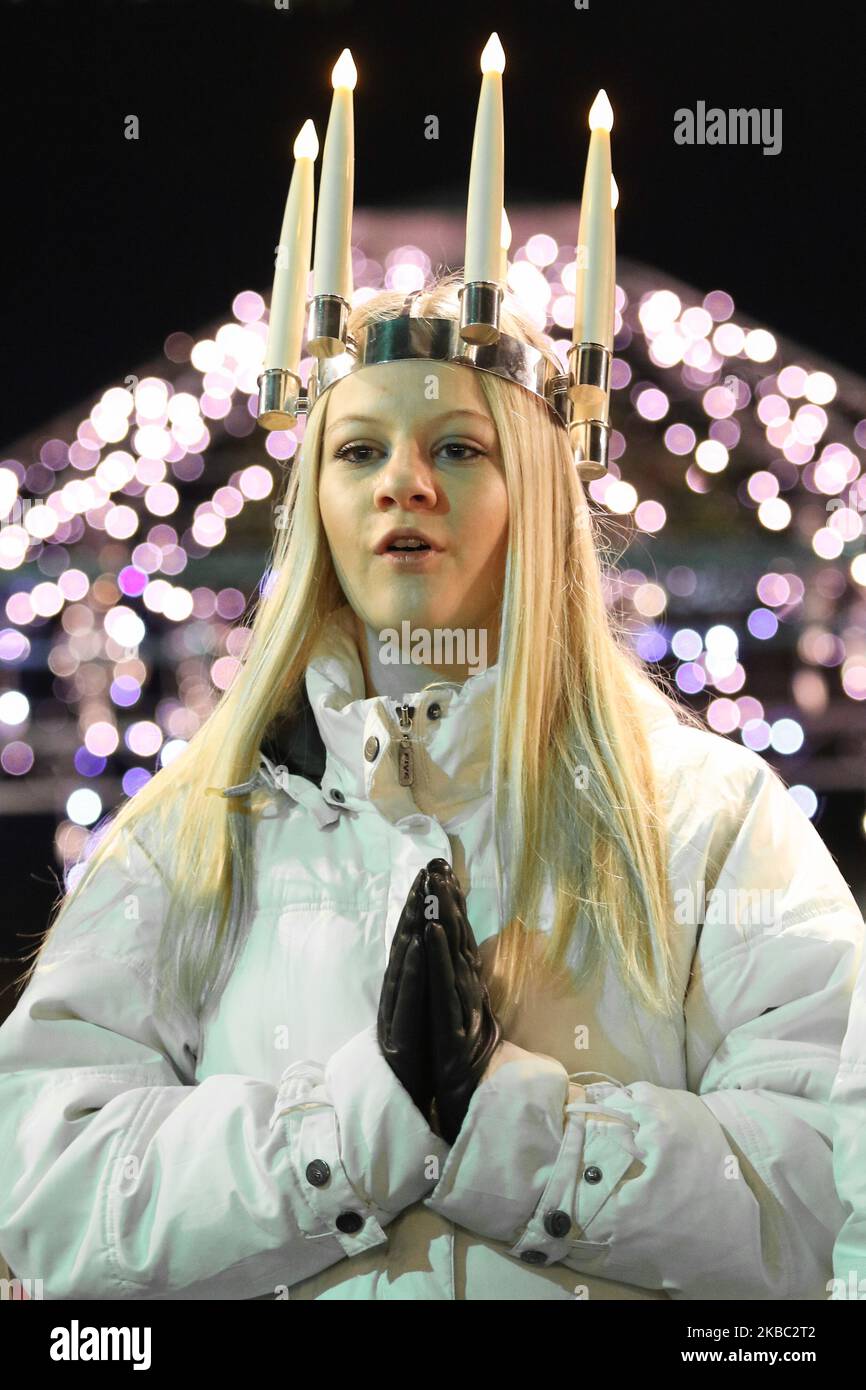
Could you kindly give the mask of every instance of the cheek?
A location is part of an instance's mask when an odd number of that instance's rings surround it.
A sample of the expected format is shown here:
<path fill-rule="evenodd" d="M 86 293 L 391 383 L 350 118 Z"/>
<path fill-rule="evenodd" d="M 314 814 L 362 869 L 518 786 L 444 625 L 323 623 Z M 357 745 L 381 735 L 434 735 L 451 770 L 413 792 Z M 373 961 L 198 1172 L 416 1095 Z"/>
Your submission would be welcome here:
<path fill-rule="evenodd" d="M 325 532 L 330 535 L 332 527 L 332 515 L 330 489 L 326 475 L 323 471 L 319 481 L 317 495 L 319 510 Z"/>
<path fill-rule="evenodd" d="M 508 527 L 508 506 L 507 493 L 504 480 L 496 471 L 492 476 L 485 479 L 483 486 L 478 487 L 467 500 L 467 505 L 463 526 L 463 537 L 474 545 L 478 544 L 479 538 L 483 538 L 483 553 L 488 557 L 504 543 Z"/>
<path fill-rule="evenodd" d="M 345 494 L 337 491 L 333 477 L 325 470 L 320 481 L 318 494 L 319 508 L 325 533 L 332 550 L 338 549 L 343 550 L 342 541 L 351 529 L 351 520 Z"/>

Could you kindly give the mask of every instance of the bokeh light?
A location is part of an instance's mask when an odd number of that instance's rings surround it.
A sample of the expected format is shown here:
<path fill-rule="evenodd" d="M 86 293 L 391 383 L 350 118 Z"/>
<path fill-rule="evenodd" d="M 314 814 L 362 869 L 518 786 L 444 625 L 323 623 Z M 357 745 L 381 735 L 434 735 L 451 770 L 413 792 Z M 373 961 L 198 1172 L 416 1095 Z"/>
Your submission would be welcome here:
<path fill-rule="evenodd" d="M 63 438 L 40 435 L 29 453 L 0 462 L 0 576 L 5 576 L 0 648 L 0 764 L 11 788 L 22 777 L 52 782 L 58 854 L 70 863 L 118 792 L 130 798 L 184 750 L 236 678 L 248 650 L 252 609 L 270 596 L 278 577 L 267 554 L 306 424 L 267 433 L 255 430 L 255 401 L 268 331 L 266 299 L 248 287 L 232 295 L 229 318 L 196 335 L 167 326 L 163 368 L 91 397 Z M 626 550 L 621 577 L 607 586 L 606 597 L 642 662 L 659 667 L 714 733 L 778 760 L 813 755 L 812 720 L 832 724 L 837 712 L 866 701 L 862 606 L 866 589 L 866 417 L 853 409 L 843 376 L 783 342 L 718 288 L 700 296 L 623 264 L 617 277 L 609 471 L 585 488 L 592 509 Z M 566 245 L 539 226 L 509 250 L 508 288 L 566 367 L 575 294 L 575 244 Z M 433 273 L 431 255 L 406 239 L 383 256 L 352 246 L 356 304 L 385 284 L 404 292 L 424 285 Z M 811 818 L 817 814 L 817 793 L 801 782 L 790 792 Z M 64 718 L 71 736 L 56 754 Z"/>

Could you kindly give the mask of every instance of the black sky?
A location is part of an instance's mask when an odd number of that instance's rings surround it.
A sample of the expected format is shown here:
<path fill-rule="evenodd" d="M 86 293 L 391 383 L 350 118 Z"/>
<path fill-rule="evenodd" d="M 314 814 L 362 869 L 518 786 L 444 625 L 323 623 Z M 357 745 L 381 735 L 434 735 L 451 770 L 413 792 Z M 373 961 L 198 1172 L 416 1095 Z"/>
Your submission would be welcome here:
<path fill-rule="evenodd" d="M 0 409 L 0 444 L 7 444 L 156 355 L 170 330 L 194 330 L 227 310 L 238 288 L 270 288 L 275 240 L 291 170 L 291 142 L 304 117 L 312 115 L 323 140 L 329 103 L 331 65 L 347 45 L 363 74 L 356 95 L 356 200 L 359 205 L 464 205 L 482 46 L 495 28 L 506 48 L 506 203 L 577 199 L 586 155 L 586 112 L 598 87 L 605 86 L 616 111 L 614 166 L 622 196 L 617 249 L 699 287 L 729 289 L 741 311 L 843 365 L 862 371 L 866 173 L 858 57 L 866 34 L 858 5 L 831 0 L 808 10 L 774 4 L 592 0 L 585 11 L 564 0 L 462 5 L 290 1 L 287 11 L 263 0 L 118 0 L 54 4 L 6 0 L 2 3 L 5 267 L 3 322 L 5 391 Z M 681 147 L 674 142 L 674 111 L 702 102 L 719 107 L 782 108 L 782 151 L 773 157 L 752 146 Z M 438 142 L 424 139 L 424 118 L 434 112 L 441 122 Z M 124 118 L 139 116 L 140 140 L 124 139 Z"/>

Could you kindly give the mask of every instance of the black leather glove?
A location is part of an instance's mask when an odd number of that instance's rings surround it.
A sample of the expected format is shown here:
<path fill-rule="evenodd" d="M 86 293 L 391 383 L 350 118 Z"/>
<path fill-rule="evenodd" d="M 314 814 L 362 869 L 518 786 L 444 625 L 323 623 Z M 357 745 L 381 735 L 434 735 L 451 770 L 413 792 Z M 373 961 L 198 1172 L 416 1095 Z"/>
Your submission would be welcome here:
<path fill-rule="evenodd" d="M 433 1097 L 432 1044 L 428 1019 L 428 985 L 423 933 L 425 922 L 423 914 L 427 872 L 423 867 L 412 884 L 395 932 L 381 991 L 377 1025 L 379 1047 L 397 1077 L 429 1124 Z"/>
<path fill-rule="evenodd" d="M 501 1026 L 491 1007 L 487 986 L 483 979 L 481 957 L 467 917 L 464 895 L 450 865 L 443 859 L 433 859 L 427 866 L 426 893 L 438 899 L 438 916 L 424 922 L 424 938 L 427 963 L 430 1035 L 432 1039 L 433 1085 L 437 1119 L 441 1135 L 450 1145 L 456 1140 L 474 1091 L 502 1037 Z"/>

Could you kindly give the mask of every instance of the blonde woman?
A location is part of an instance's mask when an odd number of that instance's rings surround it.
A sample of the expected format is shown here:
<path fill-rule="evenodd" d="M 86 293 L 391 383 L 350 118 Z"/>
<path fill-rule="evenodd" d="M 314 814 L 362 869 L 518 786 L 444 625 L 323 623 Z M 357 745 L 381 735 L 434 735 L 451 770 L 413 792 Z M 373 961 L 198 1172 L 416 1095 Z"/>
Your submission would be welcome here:
<path fill-rule="evenodd" d="M 763 758 L 706 730 L 649 677 L 613 625 L 603 598 L 601 545 L 564 431 L 530 389 L 462 364 L 402 359 L 351 372 L 316 400 L 279 509 L 271 573 L 238 676 L 186 750 L 121 808 L 47 934 L 19 1003 L 0 1031 L 0 1249 L 17 1277 L 43 1277 L 45 1298 L 150 1299 L 825 1299 L 843 1212 L 834 1188 L 829 1101 L 864 932 L 863 917 L 820 837 Z M 458 277 L 448 276 L 416 299 L 417 314 L 456 318 Z M 350 333 L 400 312 L 402 296 L 382 292 L 352 311 Z M 547 352 L 544 341 L 506 297 L 501 329 Z"/>

